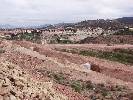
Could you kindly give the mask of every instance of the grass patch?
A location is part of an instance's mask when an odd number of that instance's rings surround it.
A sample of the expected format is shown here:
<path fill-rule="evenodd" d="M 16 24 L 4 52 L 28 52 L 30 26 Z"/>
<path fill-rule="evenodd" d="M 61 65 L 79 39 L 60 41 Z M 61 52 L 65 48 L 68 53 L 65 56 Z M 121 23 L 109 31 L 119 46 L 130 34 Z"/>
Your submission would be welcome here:
<path fill-rule="evenodd" d="M 71 89 L 72 87 L 75 91 L 80 93 L 83 89 L 83 85 L 79 82 L 81 81 L 75 81 L 71 82 Z"/>
<path fill-rule="evenodd" d="M 66 80 L 64 79 L 66 79 L 63 75 L 62 73 L 57 74 L 53 73 L 52 76 L 56 82 L 63 85 L 67 85 L 66 82 Z"/>
<path fill-rule="evenodd" d="M 77 50 L 73 49 L 69 50 L 64 49 L 59 51 L 66 52 L 76 54 L 82 55 L 85 56 L 90 56 L 100 58 L 109 60 L 114 61 L 115 61 L 125 64 L 131 64 L 132 66 L 133 62 L 133 50 L 121 49 L 113 49 L 115 50 L 111 52 L 105 51 L 101 51 L 87 50 Z"/>
<path fill-rule="evenodd" d="M 41 72 L 44 76 L 48 76 L 49 77 L 53 80 L 55 81 L 53 82 L 59 83 L 59 84 L 71 87 L 74 91 L 86 96 L 88 99 L 95 100 L 99 99 L 102 100 L 108 99 L 111 100 L 123 100 L 121 96 L 123 96 L 129 98 L 131 97 L 129 96 L 132 96 L 131 92 L 132 93 L 128 88 L 127 88 L 123 86 L 116 85 L 114 86 L 110 85 L 108 86 L 101 83 L 102 84 L 96 84 L 91 82 L 91 81 L 75 80 L 70 79 L 68 76 L 62 73 L 60 73 L 44 70 L 38 70 L 38 72 Z M 86 95 L 86 93 L 90 94 L 92 95 Z M 131 100 L 133 99 L 129 99 Z"/>

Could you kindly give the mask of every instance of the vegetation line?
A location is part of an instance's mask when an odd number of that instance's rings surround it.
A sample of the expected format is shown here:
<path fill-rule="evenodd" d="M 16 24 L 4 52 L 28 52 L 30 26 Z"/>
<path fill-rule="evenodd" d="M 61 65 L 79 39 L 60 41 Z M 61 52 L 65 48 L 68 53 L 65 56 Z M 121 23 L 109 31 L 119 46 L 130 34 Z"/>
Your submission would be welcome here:
<path fill-rule="evenodd" d="M 133 65 L 133 50 L 121 49 L 115 49 L 112 51 L 111 52 L 107 51 L 103 51 L 89 50 L 82 50 L 72 49 L 68 50 L 66 49 L 62 49 L 59 51 L 66 52 L 76 54 L 82 55 L 85 56 L 90 56 L 100 58 L 109 60 L 114 61 L 115 61 L 125 64 L 129 64 Z"/>
<path fill-rule="evenodd" d="M 56 83 L 70 87 L 76 92 L 80 93 L 81 94 L 82 94 L 88 98 L 93 100 L 93 98 L 97 98 L 98 100 L 99 96 L 101 97 L 103 98 L 107 98 L 109 97 L 110 99 L 114 97 L 114 95 L 119 98 L 121 98 L 121 94 L 122 95 L 125 93 L 127 95 L 126 91 L 129 91 L 127 87 L 122 86 L 118 85 L 113 86 L 111 85 L 112 86 L 107 86 L 101 83 L 102 84 L 96 84 L 91 82 L 91 81 L 75 80 L 71 79 L 64 74 L 63 73 L 59 73 L 46 70 L 42 69 L 44 70 L 37 70 L 37 71 L 42 73 L 45 76 L 47 76 L 56 82 Z M 91 93 L 93 93 L 92 95 L 88 95 Z M 97 95 L 95 94 L 100 94 L 98 95 L 100 96 Z M 87 93 L 87 94 L 85 93 L 86 91 Z M 119 91 L 119 95 L 118 93 Z M 129 95 L 131 95 L 130 93 Z"/>

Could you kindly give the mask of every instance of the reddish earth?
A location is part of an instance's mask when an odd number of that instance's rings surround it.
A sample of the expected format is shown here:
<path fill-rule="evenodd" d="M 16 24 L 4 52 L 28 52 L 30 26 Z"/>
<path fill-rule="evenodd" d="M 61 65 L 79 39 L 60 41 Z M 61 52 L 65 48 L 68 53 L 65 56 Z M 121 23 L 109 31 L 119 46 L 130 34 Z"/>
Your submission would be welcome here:
<path fill-rule="evenodd" d="M 75 80 L 90 81 L 96 84 L 103 83 L 107 85 L 109 84 L 112 85 L 122 85 L 127 87 L 132 90 L 133 88 L 133 68 L 131 65 L 127 65 L 116 62 L 101 59 L 93 57 L 86 57 L 76 54 L 71 54 L 58 51 L 56 51 L 57 47 L 59 49 L 69 49 L 71 48 L 82 49 L 111 50 L 115 49 L 116 48 L 122 48 L 126 49 L 128 48 L 133 49 L 133 45 L 121 45 L 107 46 L 102 44 L 100 45 L 95 45 L 91 44 L 87 45 L 88 44 L 80 45 L 81 44 L 73 45 L 44 45 L 36 44 L 25 41 L 10 41 L 6 42 L 1 42 L 0 47 L 4 47 L 7 51 L 3 54 L 0 56 L 4 59 L 8 61 L 18 65 L 22 68 L 30 73 L 32 77 L 33 77 L 40 80 L 51 81 L 51 80 L 48 76 L 43 74 L 44 73 L 37 72 L 37 70 L 44 70 L 53 72 L 58 73 L 62 73 L 71 80 Z M 56 83 L 55 82 L 54 87 L 58 92 L 62 93 L 67 96 L 71 100 L 89 100 L 85 96 L 79 93 L 75 92 L 72 88 Z M 86 63 L 90 63 L 96 67 L 95 71 L 90 71 L 81 66 Z"/>
<path fill-rule="evenodd" d="M 116 62 L 109 61 L 101 59 L 100 59 L 93 57 L 85 57 L 74 54 L 70 54 L 56 51 L 54 50 L 50 50 L 47 48 L 48 49 L 37 47 L 36 45 L 36 51 L 42 53 L 40 54 L 47 55 L 49 57 L 56 58 L 60 63 L 64 63 L 65 65 L 66 61 L 64 60 L 67 60 L 72 63 L 74 63 L 78 65 L 85 64 L 83 63 L 89 62 L 98 66 L 101 70 L 100 72 L 106 75 L 129 82 L 133 82 L 133 69 L 130 65 L 126 65 Z M 87 49 L 90 48 L 97 49 L 99 46 L 99 49 L 103 49 L 106 48 L 112 50 L 110 49 L 121 48 L 128 48 L 133 49 L 133 46 L 131 45 L 118 45 L 110 47 L 103 45 L 99 45 L 101 46 L 93 45 L 95 46 L 91 45 L 90 47 L 86 45 L 81 45 L 83 46 L 78 45 L 76 46 L 70 45 L 72 46 L 68 45 L 69 46 L 65 45 L 66 46 L 60 45 L 56 45 L 55 48 L 82 48 L 86 47 Z M 28 46 L 24 46 L 27 47 L 28 49 Z M 54 47 L 53 45 L 52 47 Z"/>

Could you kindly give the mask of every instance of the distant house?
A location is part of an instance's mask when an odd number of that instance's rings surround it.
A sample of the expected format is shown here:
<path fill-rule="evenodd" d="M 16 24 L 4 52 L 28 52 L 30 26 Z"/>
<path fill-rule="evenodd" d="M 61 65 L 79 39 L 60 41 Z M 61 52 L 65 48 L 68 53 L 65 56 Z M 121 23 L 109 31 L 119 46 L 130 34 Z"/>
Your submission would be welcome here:
<path fill-rule="evenodd" d="M 32 30 L 28 30 L 25 32 L 29 33 L 32 33 Z"/>
<path fill-rule="evenodd" d="M 129 28 L 130 31 L 133 31 L 133 28 Z"/>

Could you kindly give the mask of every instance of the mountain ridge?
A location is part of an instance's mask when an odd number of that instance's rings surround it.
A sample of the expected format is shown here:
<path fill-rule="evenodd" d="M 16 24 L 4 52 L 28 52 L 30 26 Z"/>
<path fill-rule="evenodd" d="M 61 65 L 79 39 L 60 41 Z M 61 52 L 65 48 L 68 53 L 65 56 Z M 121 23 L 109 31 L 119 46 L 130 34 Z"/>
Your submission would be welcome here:
<path fill-rule="evenodd" d="M 22 28 L 41 28 L 54 27 L 58 28 L 59 27 L 68 27 L 66 26 L 70 27 L 68 26 L 75 27 L 79 27 L 77 26 L 82 27 L 89 27 L 87 26 L 92 27 L 99 27 L 103 28 L 104 25 L 104 28 L 109 28 L 111 26 L 116 27 L 114 28 L 118 28 L 115 26 L 122 27 L 124 25 L 133 25 L 133 17 L 121 17 L 123 18 L 112 19 L 114 20 L 108 19 L 104 19 L 88 20 L 82 21 L 74 23 L 64 23 L 50 24 L 34 25 L 26 26 L 22 25 L 18 25 L 4 24 L 0 24 L 0 28 L 3 29 L 7 29 Z"/>

